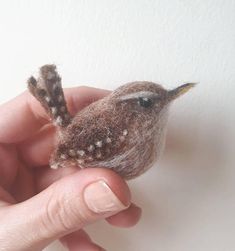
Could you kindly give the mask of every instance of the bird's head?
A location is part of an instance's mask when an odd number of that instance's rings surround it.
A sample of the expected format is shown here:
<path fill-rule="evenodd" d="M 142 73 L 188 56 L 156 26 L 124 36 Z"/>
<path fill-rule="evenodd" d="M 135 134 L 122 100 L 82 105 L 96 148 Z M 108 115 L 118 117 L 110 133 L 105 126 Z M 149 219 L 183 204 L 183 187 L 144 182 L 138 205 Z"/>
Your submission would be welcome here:
<path fill-rule="evenodd" d="M 174 100 L 180 96 L 185 93 L 196 84 L 190 83 L 184 84 L 172 90 L 166 90 L 160 85 L 150 82 L 133 82 L 122 86 L 115 90 L 111 95 L 117 106 L 121 107 L 124 113 L 129 112 L 140 115 L 142 114 L 147 120 L 149 115 L 152 118 L 157 118 L 159 113 L 165 108 Z"/>

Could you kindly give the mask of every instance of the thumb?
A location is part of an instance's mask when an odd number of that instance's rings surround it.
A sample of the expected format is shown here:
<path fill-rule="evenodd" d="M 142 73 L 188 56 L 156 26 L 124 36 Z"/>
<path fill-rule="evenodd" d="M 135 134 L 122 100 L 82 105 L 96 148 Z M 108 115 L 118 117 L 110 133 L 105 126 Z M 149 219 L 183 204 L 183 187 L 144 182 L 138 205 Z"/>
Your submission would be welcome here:
<path fill-rule="evenodd" d="M 0 214 L 0 242 L 3 243 L 7 250 L 13 251 L 40 250 L 47 246 L 52 241 L 77 230 L 90 223 L 102 218 L 105 218 L 115 214 L 127 208 L 130 204 L 130 193 L 126 184 L 118 175 L 111 171 L 99 168 L 94 168 L 90 169 L 85 169 L 74 174 L 66 177 L 54 183 L 42 192 L 28 200 L 18 204 L 5 207 L 1 209 Z"/>

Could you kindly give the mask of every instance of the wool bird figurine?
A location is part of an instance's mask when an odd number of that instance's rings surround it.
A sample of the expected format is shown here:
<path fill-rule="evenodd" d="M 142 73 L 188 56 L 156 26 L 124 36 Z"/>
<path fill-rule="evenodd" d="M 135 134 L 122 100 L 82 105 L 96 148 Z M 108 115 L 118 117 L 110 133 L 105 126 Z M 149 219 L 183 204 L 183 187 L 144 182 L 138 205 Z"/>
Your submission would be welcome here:
<path fill-rule="evenodd" d="M 151 82 L 143 81 L 132 82 L 121 86 L 107 96 L 89 105 L 72 117 L 68 110 L 61 83 L 61 78 L 57 72 L 55 65 L 43 65 L 39 71 L 39 76 L 37 80 L 31 76 L 28 81 L 28 88 L 30 92 L 41 104 L 49 115 L 54 124 L 57 128 L 57 140 L 54 151 L 51 156 L 50 163 L 51 168 L 55 169 L 72 165 L 76 165 L 82 168 L 91 167 L 100 167 L 112 169 L 126 179 L 131 179 L 140 175 L 150 168 L 159 157 L 164 147 L 168 110 L 171 103 L 177 98 L 192 88 L 196 84 L 188 83 L 180 86 L 172 90 L 166 90 L 160 85 Z"/>

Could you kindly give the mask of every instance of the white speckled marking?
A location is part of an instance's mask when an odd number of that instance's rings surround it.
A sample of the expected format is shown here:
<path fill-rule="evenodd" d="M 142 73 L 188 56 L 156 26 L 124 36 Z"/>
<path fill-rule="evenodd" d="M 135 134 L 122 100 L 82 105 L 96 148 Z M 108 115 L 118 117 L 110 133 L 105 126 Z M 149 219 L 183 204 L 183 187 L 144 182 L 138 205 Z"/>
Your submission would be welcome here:
<path fill-rule="evenodd" d="M 123 129 L 123 134 L 125 137 L 128 133 L 128 130 L 126 129 L 124 131 Z"/>
<path fill-rule="evenodd" d="M 76 154 L 75 150 L 71 149 L 69 150 L 69 154 L 71 157 L 75 157 L 76 155 Z"/>
<path fill-rule="evenodd" d="M 66 154 L 62 154 L 61 153 L 60 158 L 65 160 L 66 158 L 67 160 L 67 155 Z"/>
<path fill-rule="evenodd" d="M 106 139 L 106 143 L 111 143 L 112 142 L 111 138 L 107 137 Z"/>
<path fill-rule="evenodd" d="M 102 145 L 102 141 L 98 141 L 94 144 L 98 147 L 101 148 L 103 144 Z"/>
<path fill-rule="evenodd" d="M 45 100 L 49 103 L 51 101 L 50 97 L 46 96 L 45 95 Z"/>
<path fill-rule="evenodd" d="M 77 159 L 77 163 L 81 165 L 84 164 L 84 160 L 82 159 Z"/>
<path fill-rule="evenodd" d="M 59 165 L 57 163 L 53 163 L 55 164 L 50 165 L 51 169 L 55 169 L 55 170 L 59 168 Z"/>
<path fill-rule="evenodd" d="M 83 150 L 79 150 L 77 151 L 78 155 L 83 156 L 85 155 L 85 151 Z"/>
<path fill-rule="evenodd" d="M 92 152 L 95 148 L 93 145 L 88 145 L 90 146 L 86 149 L 90 152 Z"/>
<path fill-rule="evenodd" d="M 58 116 L 55 121 L 57 125 L 62 125 L 62 121 L 63 121 L 61 117 L 62 116 Z"/>
<path fill-rule="evenodd" d="M 91 156 L 89 156 L 88 159 L 89 161 L 93 161 L 93 157 Z"/>
<path fill-rule="evenodd" d="M 54 116 L 57 112 L 57 108 L 56 107 L 52 107 L 51 110 L 51 111 Z"/>

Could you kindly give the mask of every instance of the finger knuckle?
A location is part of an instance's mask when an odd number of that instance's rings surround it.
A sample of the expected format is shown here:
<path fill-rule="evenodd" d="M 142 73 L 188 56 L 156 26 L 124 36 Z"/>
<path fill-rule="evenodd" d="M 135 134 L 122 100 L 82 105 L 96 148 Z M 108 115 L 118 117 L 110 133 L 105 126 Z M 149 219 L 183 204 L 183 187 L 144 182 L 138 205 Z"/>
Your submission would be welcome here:
<path fill-rule="evenodd" d="M 61 195 L 56 198 L 55 199 L 52 195 L 50 198 L 47 202 L 45 209 L 44 217 L 43 222 L 45 230 L 46 229 L 50 232 L 57 231 L 61 232 L 65 232 L 69 231 L 74 228 L 74 217 L 72 213 L 71 215 L 71 210 L 69 210 L 70 206 L 66 201 L 66 200 L 63 195 L 61 197 Z"/>

